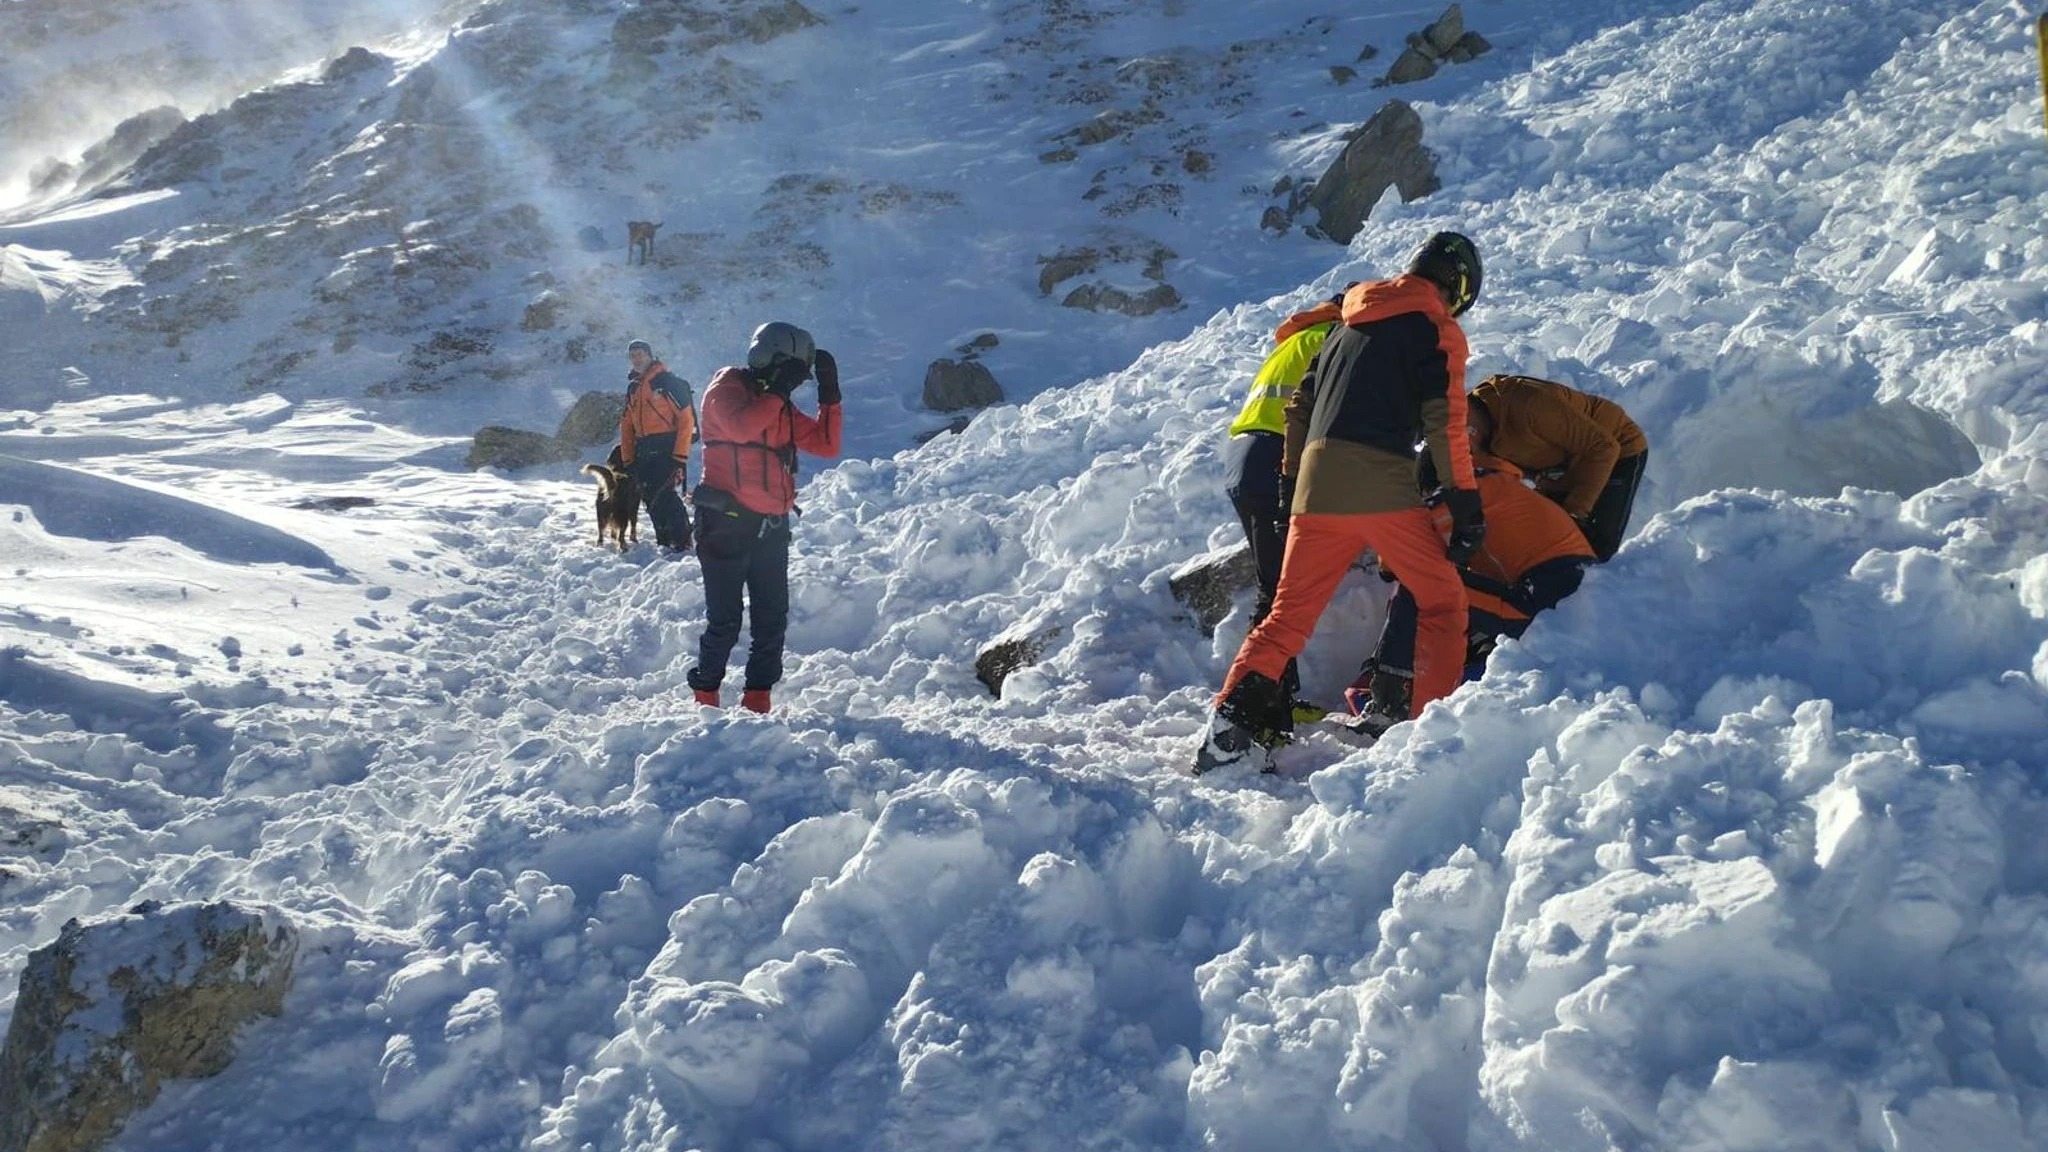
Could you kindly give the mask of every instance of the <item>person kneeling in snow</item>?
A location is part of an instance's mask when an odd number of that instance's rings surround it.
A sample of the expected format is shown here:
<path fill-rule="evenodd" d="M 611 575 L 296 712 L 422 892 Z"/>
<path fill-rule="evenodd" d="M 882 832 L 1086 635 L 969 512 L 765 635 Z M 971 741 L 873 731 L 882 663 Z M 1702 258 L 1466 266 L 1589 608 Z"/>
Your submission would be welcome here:
<path fill-rule="evenodd" d="M 1200 773 L 1228 763 L 1262 760 L 1292 732 L 1291 704 L 1279 681 L 1287 662 L 1299 654 L 1352 562 L 1369 546 L 1412 592 L 1418 604 L 1416 707 L 1450 693 L 1460 681 L 1466 626 L 1466 594 L 1454 566 L 1477 548 L 1486 532 L 1466 438 L 1464 375 L 1468 345 L 1455 317 L 1469 309 L 1481 286 L 1480 261 L 1470 240 L 1453 232 L 1430 237 L 1401 277 L 1356 285 L 1344 295 L 1341 326 L 1322 346 L 1315 370 L 1288 403 L 1284 475 L 1299 478 L 1278 587 L 1271 612 L 1243 643 L 1213 706 L 1193 770 Z M 1439 472 L 1454 485 L 1444 498 L 1454 523 L 1448 547 L 1419 493 L 1415 444 L 1424 440 Z"/>
<path fill-rule="evenodd" d="M 1595 562 L 1594 551 L 1575 521 L 1558 505 L 1529 488 L 1513 463 L 1475 453 L 1474 464 L 1487 527 L 1485 541 L 1460 570 L 1469 598 L 1467 659 L 1482 663 L 1499 637 L 1520 637 L 1535 614 L 1554 606 L 1579 588 L 1586 567 Z M 1355 720 L 1351 729 L 1376 738 L 1395 724 L 1411 718 L 1411 694 L 1418 613 L 1415 599 L 1404 586 L 1393 596 L 1377 648 L 1345 695 Z"/>
<path fill-rule="evenodd" d="M 1467 408 L 1473 449 L 1513 463 L 1535 478 L 1538 491 L 1558 502 L 1579 523 L 1600 562 L 1610 559 L 1620 547 L 1647 460 L 1647 438 L 1619 404 L 1559 383 L 1526 376 L 1494 375 L 1482 382 L 1472 393 Z"/>
<path fill-rule="evenodd" d="M 730 654 L 738 639 L 743 612 L 749 617 L 751 635 L 741 704 L 753 712 L 769 711 L 771 690 L 781 677 L 789 601 L 788 565 L 799 451 L 822 457 L 836 457 L 841 447 L 841 391 L 835 360 L 803 328 L 779 321 L 762 325 L 752 336 L 745 367 L 722 367 L 713 377 L 703 397 L 704 479 L 692 495 L 699 516 L 698 551 L 703 573 L 708 624 L 700 639 L 698 662 L 685 677 L 699 704 L 717 708 Z M 815 418 L 795 407 L 790 394 L 816 372 L 819 410 Z"/>

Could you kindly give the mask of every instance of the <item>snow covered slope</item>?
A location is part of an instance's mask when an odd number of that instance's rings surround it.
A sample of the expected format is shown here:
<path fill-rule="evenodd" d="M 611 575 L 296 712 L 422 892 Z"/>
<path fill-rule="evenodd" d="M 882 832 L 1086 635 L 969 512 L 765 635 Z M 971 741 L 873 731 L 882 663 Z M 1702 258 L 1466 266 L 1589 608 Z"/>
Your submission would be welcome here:
<path fill-rule="evenodd" d="M 1343 259 L 1301 290 L 1228 308 L 1112 372 L 979 417 L 962 435 L 809 476 L 795 573 L 794 666 L 771 718 L 694 709 L 683 685 L 702 611 L 695 566 L 591 547 L 587 489 L 548 480 L 449 476 L 446 446 L 361 420 L 349 401 L 72 400 L 6 433 L 9 564 L 30 574 L 1 669 L 0 979 L 64 920 L 148 899 L 262 897 L 300 921 L 299 987 L 220 1079 L 171 1087 L 122 1139 L 130 1149 L 255 1147 L 311 1132 L 335 1148 L 751 1148 L 2030 1149 L 2048 1143 L 2048 860 L 2036 831 L 2048 810 L 2048 323 L 2048 186 L 2026 14 L 2009 3 L 1706 2 L 1614 20 L 1591 5 L 1558 16 L 1560 42 L 1486 57 L 1498 79 L 1422 109 L 1446 161 L 1442 193 L 1381 211 Z M 1365 752 L 1319 737 L 1291 750 L 1282 778 L 1190 780 L 1177 774 L 1244 617 L 1204 640 L 1166 594 L 1168 572 L 1235 533 L 1216 475 L 1222 428 L 1279 315 L 1349 279 L 1384 271 L 1441 226 L 1471 231 L 1489 257 L 1488 293 L 1469 318 L 1476 370 L 1542 371 L 1622 399 L 1652 437 L 1651 481 L 1633 540 L 1485 677 Z M 62 610 L 60 597 L 164 612 L 71 575 L 117 549 L 145 550 L 157 587 L 218 591 L 182 615 L 184 661 L 122 646 L 155 626 Z M 1306 665 L 1309 690 L 1333 695 L 1369 641 L 1382 590 L 1361 577 L 1340 598 Z M 131 485 L 166 537 L 85 533 L 61 510 L 121 495 L 61 474 L 83 460 Z M 1048 651 L 991 700 L 972 677 L 974 648 L 1013 627 L 1050 630 Z M 352 510 L 285 508 L 303 497 L 374 497 Z"/>

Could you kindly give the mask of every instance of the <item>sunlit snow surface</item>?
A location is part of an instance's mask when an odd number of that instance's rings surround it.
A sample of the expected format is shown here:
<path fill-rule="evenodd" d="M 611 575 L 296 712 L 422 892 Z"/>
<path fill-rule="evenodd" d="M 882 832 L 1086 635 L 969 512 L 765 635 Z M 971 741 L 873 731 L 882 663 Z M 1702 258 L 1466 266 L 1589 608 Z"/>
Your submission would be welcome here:
<path fill-rule="evenodd" d="M 1496 51 L 1416 92 L 1446 188 L 1412 205 L 1384 204 L 1352 250 L 1258 237 L 1225 196 L 1187 210 L 1219 311 L 1146 320 L 1153 345 L 1109 375 L 1065 379 L 920 450 L 888 455 L 911 420 L 872 366 L 859 457 L 807 477 L 794 566 L 793 665 L 770 718 L 695 709 L 684 685 L 703 610 L 696 563 L 596 548 L 587 486 L 558 471 L 467 474 L 449 429 L 494 419 L 474 382 L 411 404 L 163 380 L 147 359 L 23 384 L 0 445 L 0 991 L 64 921 L 155 900 L 235 897 L 277 905 L 302 928 L 298 983 L 280 1020 L 252 1026 L 222 1077 L 173 1086 L 123 1134 L 120 1148 L 721 1149 L 1123 1148 L 1528 1150 L 2036 1149 L 2048 1143 L 2048 517 L 2048 166 L 2029 13 L 2008 3 L 1467 6 Z M 1244 607 L 1205 640 L 1167 594 L 1172 570 L 1238 535 L 1218 480 L 1222 432 L 1279 316 L 1349 280 L 1386 271 L 1433 228 L 1466 229 L 1488 256 L 1487 292 L 1468 318 L 1474 369 L 1542 372 L 1620 399 L 1650 433 L 1652 469 L 1629 545 L 1473 685 L 1365 752 L 1319 734 L 1286 753 L 1281 777 L 1181 776 L 1205 704 L 1245 627 Z M 65 318 L 130 268 L 78 219 L 0 240 Z M 1309 692 L 1332 699 L 1370 643 L 1384 590 L 1362 573 L 1347 584 L 1306 660 Z M 960 6 L 902 3 L 845 16 L 924 61 L 964 52 Z M 1231 42 L 1186 11 L 1103 22 L 1101 54 Z M 941 325 L 905 300 L 859 306 L 867 364 L 898 338 L 914 376 Z M 994 701 L 973 676 L 975 649 L 1011 629 L 1055 629 L 1056 641 Z M 89 360 L 92 323 L 66 318 L 27 358 L 56 366 Z M 905 257 L 933 285 L 975 235 L 965 219 Z M 1130 339 L 1080 314 L 1079 367 Z M 1058 346 L 1060 309 L 1030 303 L 1035 342 Z M 184 197 L 131 206 L 172 227 Z M 1356 55 L 1352 33 L 1303 74 Z"/>

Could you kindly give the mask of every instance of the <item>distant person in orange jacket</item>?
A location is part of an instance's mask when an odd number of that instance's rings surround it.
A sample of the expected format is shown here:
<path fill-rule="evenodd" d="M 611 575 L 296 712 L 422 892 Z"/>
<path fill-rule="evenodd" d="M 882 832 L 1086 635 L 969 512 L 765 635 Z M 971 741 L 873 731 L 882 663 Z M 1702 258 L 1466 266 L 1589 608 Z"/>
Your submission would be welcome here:
<path fill-rule="evenodd" d="M 1512 463 L 1536 479 L 1537 490 L 1557 501 L 1581 526 L 1599 561 L 1611 559 L 1622 542 L 1647 461 L 1647 438 L 1619 404 L 1554 382 L 1525 376 L 1495 374 L 1474 388 L 1467 411 L 1473 448 Z"/>
<path fill-rule="evenodd" d="M 1553 607 L 1578 589 L 1595 553 L 1574 520 L 1557 504 L 1527 487 L 1522 472 L 1509 462 L 1475 453 L 1474 464 L 1488 531 L 1484 541 L 1460 571 L 1468 596 L 1467 661 L 1476 653 L 1481 661 L 1499 637 L 1520 637 L 1536 613 Z M 1377 649 L 1345 696 L 1351 711 L 1359 717 L 1352 729 L 1376 737 L 1395 724 L 1410 718 L 1417 614 L 1415 598 L 1403 587 L 1392 599 Z"/>
<path fill-rule="evenodd" d="M 745 367 L 723 367 L 712 377 L 703 402 L 704 479 L 693 494 L 699 525 L 698 553 L 702 569 L 707 617 L 696 664 L 685 677 L 698 703 L 717 708 L 730 656 L 745 616 L 751 633 L 741 703 L 750 711 L 767 713 L 771 706 L 771 690 L 782 677 L 789 599 L 788 565 L 800 451 L 820 457 L 837 457 L 841 447 L 841 390 L 835 359 L 798 326 L 778 321 L 762 325 L 752 334 Z M 816 373 L 818 413 L 812 417 L 794 405 L 792 392 Z"/>
<path fill-rule="evenodd" d="M 1296 479 L 1289 532 L 1273 609 L 1244 641 L 1218 695 L 1192 769 L 1198 773 L 1236 762 L 1270 767 L 1270 751 L 1290 738 L 1293 709 L 1279 680 L 1288 661 L 1300 653 L 1350 565 L 1368 547 L 1411 591 L 1419 605 L 1415 695 L 1419 706 L 1453 691 L 1462 671 L 1467 599 L 1455 566 L 1478 548 L 1486 532 L 1466 437 L 1464 376 L 1468 345 L 1455 318 L 1469 309 L 1481 286 L 1481 266 L 1472 241 L 1454 232 L 1430 236 L 1402 276 L 1355 285 L 1344 295 L 1340 324 L 1320 349 L 1316 369 L 1288 402 L 1283 475 Z M 1448 545 L 1419 494 L 1416 443 L 1423 442 L 1449 487 L 1444 498 L 1453 522 Z"/>
<path fill-rule="evenodd" d="M 620 419 L 620 460 L 640 488 L 656 532 L 657 545 L 672 552 L 687 551 L 692 545 L 692 524 L 680 492 L 687 486 L 689 452 L 697 429 L 690 385 L 657 359 L 649 342 L 637 339 L 628 344 L 629 373 L 626 405 Z"/>

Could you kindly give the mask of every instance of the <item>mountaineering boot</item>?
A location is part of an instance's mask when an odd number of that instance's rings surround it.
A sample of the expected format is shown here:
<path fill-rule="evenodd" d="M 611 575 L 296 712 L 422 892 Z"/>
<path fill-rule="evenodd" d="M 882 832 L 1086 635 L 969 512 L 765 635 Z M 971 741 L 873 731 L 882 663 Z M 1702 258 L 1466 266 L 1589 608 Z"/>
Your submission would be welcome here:
<path fill-rule="evenodd" d="M 715 689 L 693 689 L 694 700 L 698 705 L 715 708 L 721 707 L 720 693 Z"/>
<path fill-rule="evenodd" d="M 1376 740 L 1392 727 L 1410 718 L 1413 680 L 1410 675 L 1382 668 L 1375 668 L 1371 680 L 1370 697 L 1356 719 L 1347 725 L 1352 732 Z"/>
<path fill-rule="evenodd" d="M 769 712 L 771 707 L 770 689 L 750 689 L 743 690 L 742 705 L 748 711 L 760 714 L 765 714 Z"/>
<path fill-rule="evenodd" d="M 1246 673 L 1211 713 L 1192 771 L 1198 775 L 1229 764 L 1256 763 L 1262 772 L 1272 772 L 1271 751 L 1291 741 L 1292 727 L 1291 700 L 1278 682 L 1258 673 Z"/>

